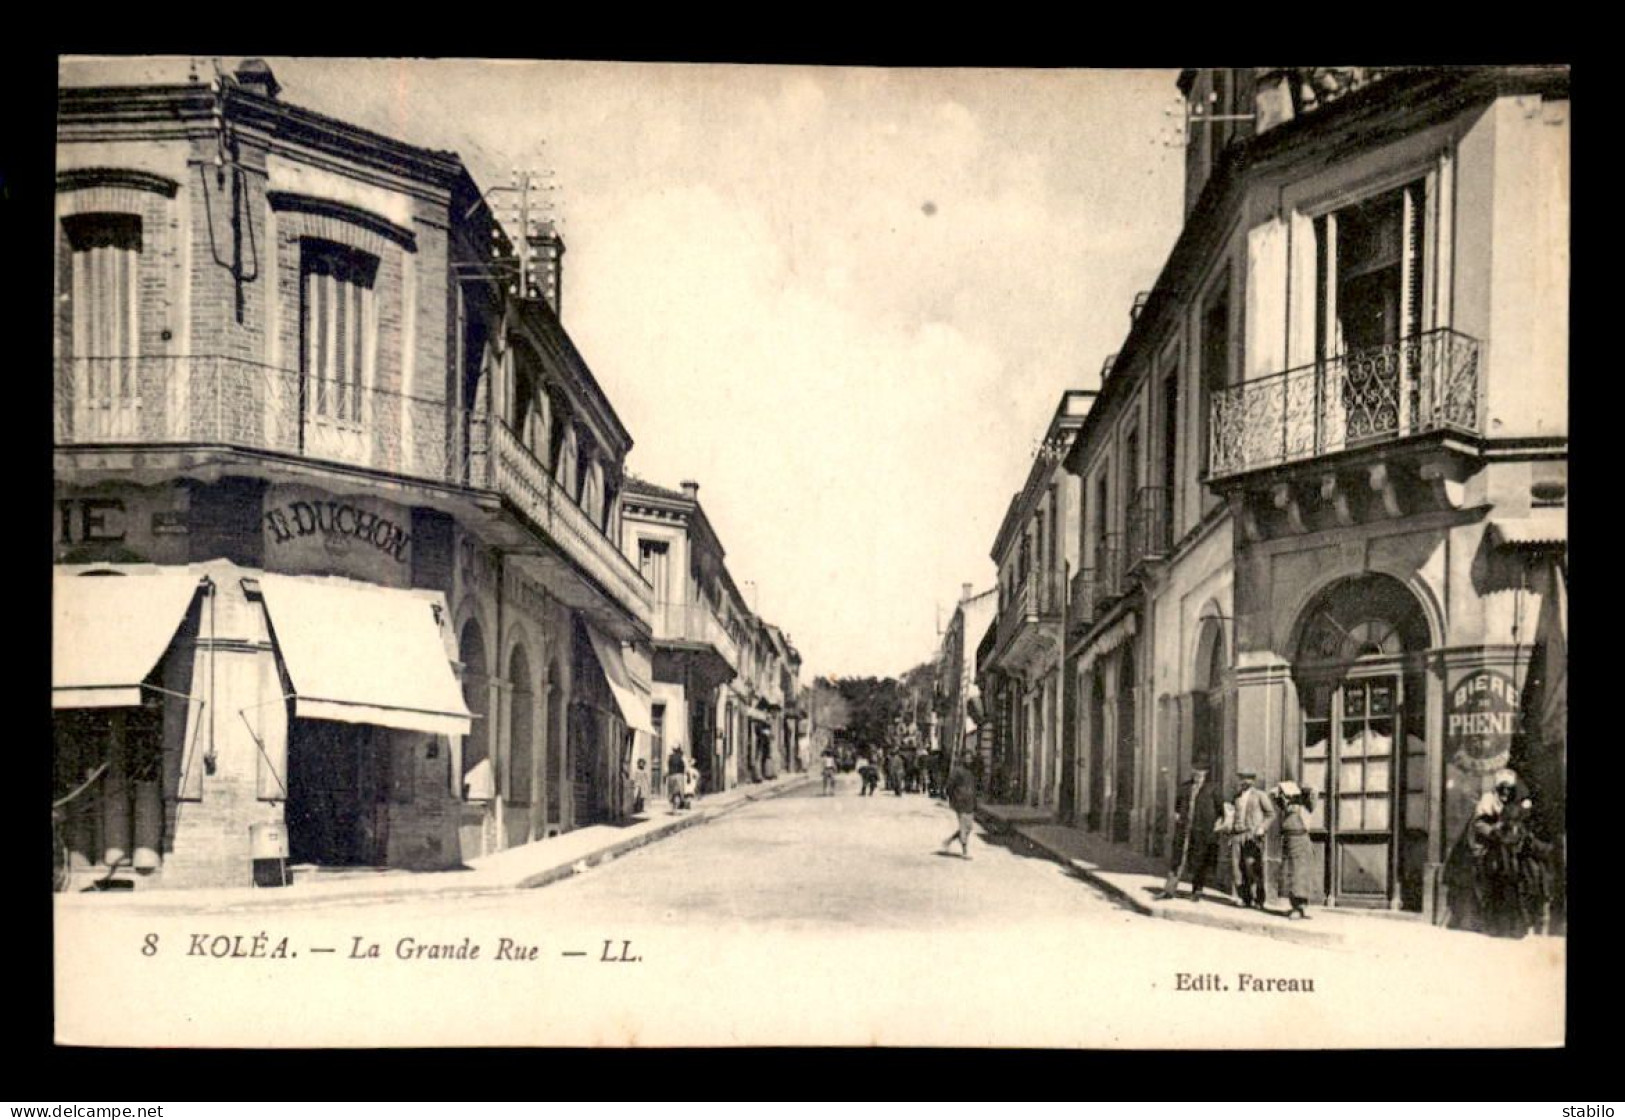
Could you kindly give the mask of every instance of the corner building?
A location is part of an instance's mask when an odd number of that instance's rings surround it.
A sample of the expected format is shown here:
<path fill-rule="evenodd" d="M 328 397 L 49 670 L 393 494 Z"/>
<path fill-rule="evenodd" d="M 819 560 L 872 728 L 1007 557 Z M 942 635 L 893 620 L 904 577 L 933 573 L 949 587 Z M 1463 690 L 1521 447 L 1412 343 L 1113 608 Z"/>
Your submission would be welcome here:
<path fill-rule="evenodd" d="M 544 230 L 530 246 L 541 285 L 521 288 L 514 244 L 459 161 L 289 105 L 267 67 L 250 61 L 231 74 L 154 73 L 162 64 L 66 64 L 59 96 L 56 261 L 53 695 L 57 797 L 73 793 L 63 828 L 71 887 L 247 885 L 256 856 L 287 855 L 297 875 L 360 867 L 437 869 L 624 812 L 623 766 L 648 726 L 650 588 L 619 552 L 619 479 L 630 439 L 558 320 L 559 239 Z"/>
<path fill-rule="evenodd" d="M 1515 767 L 1536 807 L 1536 831 L 1561 846 L 1565 830 L 1569 128 L 1567 70 L 1536 68 L 1188 70 L 1180 79 L 1188 114 L 1186 224 L 1153 290 L 1144 298 L 1067 464 L 1084 482 L 1084 582 L 1074 592 L 1069 654 L 1076 674 L 1079 816 L 1141 850 L 1168 855 L 1173 793 L 1194 762 L 1210 766 L 1228 795 L 1240 770 L 1255 770 L 1264 786 L 1290 778 L 1322 795 L 1312 824 L 1321 881 L 1317 902 L 1415 913 L 1440 923 L 1458 919 L 1472 879 L 1464 842 L 1473 807 L 1501 766 Z"/>

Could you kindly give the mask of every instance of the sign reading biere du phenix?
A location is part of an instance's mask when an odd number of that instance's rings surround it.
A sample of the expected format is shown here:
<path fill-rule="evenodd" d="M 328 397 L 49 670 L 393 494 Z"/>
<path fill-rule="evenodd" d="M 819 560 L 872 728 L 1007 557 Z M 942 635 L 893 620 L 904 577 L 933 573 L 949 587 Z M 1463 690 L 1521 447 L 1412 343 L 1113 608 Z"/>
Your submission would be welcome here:
<path fill-rule="evenodd" d="M 1470 771 L 1489 771 L 1504 765 L 1509 755 L 1517 724 L 1518 698 L 1515 682 L 1504 673 L 1488 668 L 1469 673 L 1448 691 L 1446 703 L 1445 730 L 1447 755 L 1456 767 Z"/>

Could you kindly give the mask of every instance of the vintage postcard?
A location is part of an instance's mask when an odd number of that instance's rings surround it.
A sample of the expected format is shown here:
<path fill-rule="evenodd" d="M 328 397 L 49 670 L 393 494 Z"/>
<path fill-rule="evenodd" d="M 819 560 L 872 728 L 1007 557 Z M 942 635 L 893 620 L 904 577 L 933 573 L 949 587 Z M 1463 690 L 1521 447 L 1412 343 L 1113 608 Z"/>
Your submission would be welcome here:
<path fill-rule="evenodd" d="M 53 791 L 56 1041 L 140 1047 L 803 1046 L 1218 1048 L 1556 1047 L 1565 1044 L 1569 79 L 1565 66 L 1017 69 L 171 56 L 59 60 L 54 232 Z"/>

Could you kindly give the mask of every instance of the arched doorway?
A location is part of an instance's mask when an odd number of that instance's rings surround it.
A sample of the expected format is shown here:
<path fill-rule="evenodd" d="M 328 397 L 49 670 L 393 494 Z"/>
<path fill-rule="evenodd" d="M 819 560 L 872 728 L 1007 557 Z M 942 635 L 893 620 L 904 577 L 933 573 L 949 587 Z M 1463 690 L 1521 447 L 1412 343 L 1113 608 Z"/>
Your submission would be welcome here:
<path fill-rule="evenodd" d="M 1228 690 L 1230 685 L 1228 652 L 1222 623 L 1219 618 L 1210 616 L 1203 621 L 1198 644 L 1197 674 L 1192 699 L 1191 757 L 1186 762 L 1185 770 L 1194 765 L 1208 768 L 1210 779 L 1222 789 L 1226 788 L 1224 740 Z"/>
<path fill-rule="evenodd" d="M 563 827 L 561 795 L 564 767 L 565 731 L 565 710 L 559 664 L 555 658 L 549 665 L 547 681 L 547 700 L 545 763 L 543 785 L 546 807 L 546 823 L 549 828 Z"/>
<path fill-rule="evenodd" d="M 464 703 L 473 716 L 471 731 L 464 742 L 461 779 L 463 796 L 467 800 L 488 800 L 495 795 L 495 783 L 490 756 L 489 675 L 482 629 L 477 619 L 470 617 L 464 625 L 459 640 L 459 660 L 462 666 L 461 684 Z"/>
<path fill-rule="evenodd" d="M 1134 642 L 1128 642 L 1121 647 L 1118 658 L 1116 720 L 1116 750 L 1114 766 L 1111 839 L 1118 842 L 1128 842 L 1130 838 L 1135 782 L 1135 762 L 1137 750 L 1136 697 L 1136 671 Z"/>
<path fill-rule="evenodd" d="M 1105 773 L 1105 684 L 1101 673 L 1097 668 L 1090 691 L 1088 710 L 1088 726 L 1089 746 L 1087 827 L 1091 830 L 1098 830 L 1103 826 Z"/>
<path fill-rule="evenodd" d="M 1314 597 L 1300 618 L 1293 670 L 1300 703 L 1300 731 L 1296 761 L 1299 785 L 1317 791 L 1316 807 L 1310 823 L 1328 904 L 1421 909 L 1427 845 L 1427 743 L 1425 678 L 1420 654 L 1430 646 L 1430 631 L 1419 601 L 1396 578 L 1371 572 L 1337 582 Z"/>
<path fill-rule="evenodd" d="M 510 704 L 507 804 L 515 810 L 515 820 L 507 825 L 511 842 L 526 842 L 533 838 L 529 809 L 533 802 L 534 774 L 534 760 L 535 696 L 528 657 L 522 645 L 514 645 L 508 665 L 508 678 L 511 683 Z"/>

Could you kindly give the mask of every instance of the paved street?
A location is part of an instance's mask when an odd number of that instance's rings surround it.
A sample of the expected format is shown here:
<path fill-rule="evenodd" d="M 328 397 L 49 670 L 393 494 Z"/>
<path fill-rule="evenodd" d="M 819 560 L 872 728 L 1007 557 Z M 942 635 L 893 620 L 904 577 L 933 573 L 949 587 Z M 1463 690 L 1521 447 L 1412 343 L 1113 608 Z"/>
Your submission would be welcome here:
<path fill-rule="evenodd" d="M 947 808 L 920 795 L 859 798 L 854 778 L 843 777 L 838 797 L 821 797 L 818 787 L 749 806 L 548 888 L 472 897 L 434 897 L 248 912 L 136 914 L 108 898 L 58 904 L 63 1040 L 95 1041 L 110 1001 L 141 1009 L 167 1043 L 208 1044 L 229 1023 L 234 1044 L 364 1045 L 433 1043 L 715 1045 L 738 1043 L 1147 1047 L 1301 1045 L 1415 1046 L 1469 1036 L 1488 1046 L 1554 1042 L 1561 1038 L 1561 1003 L 1530 1003 L 1509 1014 L 1501 977 L 1515 975 L 1520 990 L 1562 992 L 1562 943 L 1543 939 L 1512 943 L 1457 934 L 1443 957 L 1425 927 L 1373 954 L 1325 950 L 1139 916 L 1118 907 L 1056 864 L 991 841 L 978 829 L 968 862 L 935 850 L 953 826 Z M 1245 975 L 1314 990 L 1246 991 Z M 173 984 L 208 999 L 168 1000 Z M 152 956 L 141 954 L 148 934 L 158 935 Z"/>

